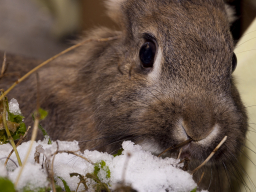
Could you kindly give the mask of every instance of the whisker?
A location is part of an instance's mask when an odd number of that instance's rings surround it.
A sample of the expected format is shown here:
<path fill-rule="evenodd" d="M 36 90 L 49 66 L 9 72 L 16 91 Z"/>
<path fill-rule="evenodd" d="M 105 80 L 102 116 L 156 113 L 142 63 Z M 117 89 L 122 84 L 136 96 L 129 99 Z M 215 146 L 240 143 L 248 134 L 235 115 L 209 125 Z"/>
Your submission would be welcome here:
<path fill-rule="evenodd" d="M 256 30 L 252 30 L 254 31 L 251 31 L 242 35 L 242 37 L 243 37 L 254 32 L 256 32 Z"/>
<path fill-rule="evenodd" d="M 159 158 L 160 156 L 168 151 L 172 150 L 177 149 L 184 146 L 185 145 L 191 142 L 192 140 L 193 139 L 189 139 L 175 146 L 172 146 L 168 148 L 158 155 Z"/>
<path fill-rule="evenodd" d="M 221 189 L 221 185 L 219 184 L 221 184 L 220 177 L 220 173 L 217 165 L 215 165 L 215 168 L 217 172 L 217 178 L 216 182 L 217 182 L 215 186 L 218 186 L 219 188 L 218 192 L 219 191 L 224 191 Z"/>
<path fill-rule="evenodd" d="M 246 138 L 249 143 L 250 141 L 251 146 L 252 144 L 253 146 L 256 150 L 256 145 L 248 138 Z"/>
<path fill-rule="evenodd" d="M 235 54 L 239 54 L 252 51 L 256 51 L 256 49 L 253 49 L 249 50 L 238 52 Z"/>
<path fill-rule="evenodd" d="M 244 174 L 244 169 L 243 171 L 241 167 L 236 167 L 236 166 L 232 160 L 231 162 L 230 162 L 232 166 L 235 171 L 233 171 L 233 175 L 234 174 L 238 176 L 234 176 L 238 179 L 236 181 L 242 182 L 241 183 L 246 191 L 249 190 L 251 191 L 250 188 L 245 180 L 243 176 Z M 237 163 L 236 163 L 237 165 L 238 161 L 236 158 Z M 242 173 L 240 171 L 241 169 Z M 247 173 L 246 174 L 247 176 Z M 250 182 L 251 184 L 251 181 Z"/>
<path fill-rule="evenodd" d="M 229 159 L 228 163 L 229 163 L 227 167 L 226 167 L 229 172 L 232 173 L 233 180 L 234 178 L 236 182 L 239 182 L 239 184 L 243 184 L 242 185 L 247 192 L 247 187 L 249 190 L 249 188 L 247 184 L 242 175 L 238 169 L 235 163 L 234 164 L 234 159 L 230 158 L 229 156 L 225 155 L 227 158 L 228 159 Z"/>
<path fill-rule="evenodd" d="M 250 39 L 246 41 L 245 41 L 242 43 L 236 46 L 235 49 L 244 44 L 252 40 L 252 39 L 256 39 L 256 37 Z"/>
<path fill-rule="evenodd" d="M 213 179 L 212 174 L 212 166 L 211 169 L 211 173 L 210 182 L 208 187 L 208 191 L 209 191 L 212 181 L 212 177 Z"/>
<path fill-rule="evenodd" d="M 15 167 L 19 167 L 15 161 L 13 159 L 9 158 L 9 160 L 10 160 L 17 166 Z M 7 159 L 7 157 L 4 157 L 0 158 L 0 160 L 5 159 Z"/>
<path fill-rule="evenodd" d="M 127 136 L 118 138 L 115 140 L 111 142 L 106 144 L 107 143 L 100 145 L 98 145 L 93 148 L 89 149 L 90 150 L 96 150 L 104 146 L 109 145 L 116 144 L 116 143 L 124 141 L 130 138 L 135 139 L 140 138 L 138 137 L 143 137 L 144 135 L 137 136 L 131 135 Z"/>
<path fill-rule="evenodd" d="M 77 141 L 80 143 L 84 142 L 88 142 L 102 139 L 114 137 L 112 136 L 102 136 L 104 137 L 100 137 L 93 139 L 87 140 Z"/>
<path fill-rule="evenodd" d="M 244 108 L 256 107 L 256 105 L 249 105 L 251 106 L 247 106 Z M 255 48 L 254 50 L 256 50 Z"/>
<path fill-rule="evenodd" d="M 148 89 L 145 89 L 150 93 L 158 100 L 163 104 L 166 104 L 154 94 Z"/>
<path fill-rule="evenodd" d="M 228 180 L 229 189 L 231 189 L 233 191 L 232 189 L 231 180 L 229 176 L 227 168 L 224 162 L 223 163 L 222 161 L 225 172 L 226 176 Z"/>
<path fill-rule="evenodd" d="M 256 130 L 252 130 L 248 129 L 249 132 L 256 133 Z M 254 129 L 253 127 L 252 129 Z"/>
<path fill-rule="evenodd" d="M 256 167 L 255 163 L 250 159 L 248 155 L 246 155 L 246 153 L 241 150 L 239 150 L 240 154 L 242 154 L 244 156 Z"/>
<path fill-rule="evenodd" d="M 238 169 L 236 171 L 238 175 L 240 175 L 241 178 L 239 178 L 243 181 L 242 183 L 249 189 L 250 189 L 243 178 L 243 176 L 241 175 L 243 174 L 244 176 L 245 175 L 248 180 L 255 190 L 256 190 L 255 184 L 254 183 L 250 177 L 246 172 L 244 168 L 238 159 L 231 153 L 228 153 L 234 158 L 230 159 L 230 162 L 234 168 L 238 168 L 241 170 L 239 171 Z M 240 166 L 235 166 L 234 164 L 234 160 L 235 160 L 237 165 L 238 165 Z M 242 173 L 242 174 L 239 172 L 241 171 Z"/>
<path fill-rule="evenodd" d="M 244 144 L 245 143 L 239 143 L 241 144 L 246 148 L 255 154 L 256 154 L 256 152 L 249 147 Z"/>

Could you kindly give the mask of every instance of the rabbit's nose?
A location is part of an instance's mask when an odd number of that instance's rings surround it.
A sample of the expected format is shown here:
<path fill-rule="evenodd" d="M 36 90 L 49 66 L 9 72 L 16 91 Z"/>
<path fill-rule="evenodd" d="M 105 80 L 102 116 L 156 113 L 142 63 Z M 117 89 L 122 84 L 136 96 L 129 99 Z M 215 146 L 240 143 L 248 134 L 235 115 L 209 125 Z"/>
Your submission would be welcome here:
<path fill-rule="evenodd" d="M 184 111 L 181 123 L 181 125 L 184 130 L 189 138 L 190 138 L 194 141 L 199 141 L 205 139 L 213 130 L 215 126 L 214 118 L 212 117 L 212 113 L 208 112 L 204 107 L 203 109 L 199 107 L 193 107 Z"/>
<path fill-rule="evenodd" d="M 193 131 L 185 125 L 182 122 L 184 121 L 181 121 L 181 125 L 180 126 L 184 131 L 186 135 L 187 138 L 194 142 L 201 143 L 199 144 L 207 145 L 207 143 L 210 143 L 219 133 L 219 126 L 220 125 L 216 124 L 210 128 L 206 130 L 201 131 L 199 130 Z"/>

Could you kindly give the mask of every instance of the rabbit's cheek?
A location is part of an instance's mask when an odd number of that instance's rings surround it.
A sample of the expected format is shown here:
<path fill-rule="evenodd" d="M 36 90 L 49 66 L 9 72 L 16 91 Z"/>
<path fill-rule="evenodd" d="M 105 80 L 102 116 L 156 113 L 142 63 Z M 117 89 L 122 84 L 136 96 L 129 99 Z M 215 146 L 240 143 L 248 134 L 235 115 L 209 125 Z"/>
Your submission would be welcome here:
<path fill-rule="evenodd" d="M 144 139 L 143 141 L 138 144 L 142 147 L 143 150 L 151 152 L 152 154 L 156 154 L 157 155 L 161 153 L 164 149 L 161 148 L 155 140 L 151 139 Z"/>

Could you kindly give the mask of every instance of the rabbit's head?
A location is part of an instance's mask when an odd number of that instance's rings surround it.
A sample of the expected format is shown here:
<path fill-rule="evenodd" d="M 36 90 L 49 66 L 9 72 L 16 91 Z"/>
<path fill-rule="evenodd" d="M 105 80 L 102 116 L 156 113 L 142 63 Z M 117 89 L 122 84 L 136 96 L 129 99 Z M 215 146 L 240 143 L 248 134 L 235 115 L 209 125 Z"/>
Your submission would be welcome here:
<path fill-rule="evenodd" d="M 233 168 L 244 140 L 247 129 L 247 116 L 231 74 L 236 68 L 236 57 L 233 51 L 234 47 L 223 0 L 108 0 L 109 15 L 121 26 L 121 32 L 112 32 L 105 29 L 98 31 L 99 36 L 110 36 L 118 33 L 119 39 L 109 42 L 98 42 L 88 46 L 85 55 L 89 55 L 78 76 L 80 82 L 84 82 L 81 87 L 89 93 L 87 97 L 93 105 L 91 106 L 95 129 L 102 136 L 102 140 L 105 150 L 112 151 L 119 148 L 123 140 L 131 140 L 141 145 L 146 149 L 158 154 L 164 150 L 190 139 L 192 141 L 182 148 L 181 158 L 190 159 L 189 169 L 192 170 L 206 159 L 223 138 L 227 135 L 227 140 L 214 155 L 210 161 L 194 175 L 199 180 L 203 171 L 211 175 L 211 171 L 223 169 L 226 165 L 229 170 Z M 205 176 L 204 188 L 210 184 L 211 176 Z M 176 156 L 179 151 L 169 151 L 165 155 Z"/>

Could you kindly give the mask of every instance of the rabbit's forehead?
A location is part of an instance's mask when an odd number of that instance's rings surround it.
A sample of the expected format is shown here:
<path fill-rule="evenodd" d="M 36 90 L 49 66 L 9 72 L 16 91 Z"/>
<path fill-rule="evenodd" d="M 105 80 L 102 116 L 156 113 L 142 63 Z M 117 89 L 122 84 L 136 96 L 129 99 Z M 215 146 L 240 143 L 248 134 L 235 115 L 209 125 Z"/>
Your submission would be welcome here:
<path fill-rule="evenodd" d="M 138 13 L 131 14 L 131 20 L 135 17 L 132 23 L 133 29 L 132 33 L 136 36 L 140 33 L 148 32 L 154 34 L 157 40 L 161 53 L 161 59 L 158 58 L 160 53 L 158 52 L 156 65 L 161 65 L 161 69 L 159 66 L 155 66 L 153 72 L 154 79 L 157 77 L 177 78 L 182 79 L 187 82 L 206 82 L 216 87 L 220 85 L 225 86 L 229 85 L 231 61 L 233 49 L 233 42 L 232 37 L 229 31 L 229 24 L 225 12 L 221 9 L 207 2 L 202 5 L 193 3 L 186 5 L 175 2 L 175 6 L 163 6 L 147 7 Z"/>
<path fill-rule="evenodd" d="M 155 5 L 149 4 L 150 1 L 154 2 L 154 0 L 149 0 L 147 1 L 138 1 L 133 5 L 127 5 L 126 14 L 128 17 L 127 28 L 127 32 L 132 34 L 132 36 L 138 36 L 146 32 L 152 33 L 156 37 L 159 44 L 162 47 L 163 51 L 170 51 L 167 49 L 172 49 L 179 50 L 183 49 L 188 51 L 190 50 L 194 53 L 197 49 L 201 52 L 207 51 L 218 51 L 231 53 L 233 50 L 233 41 L 230 32 L 228 19 L 225 10 L 223 2 L 223 9 L 217 7 L 206 1 L 201 4 L 190 3 L 187 1 L 171 1 L 167 4 L 163 4 L 167 1 L 160 1 Z M 178 2 L 184 2 L 182 3 L 176 3 Z"/>

